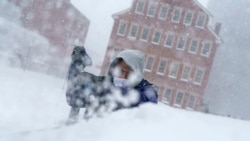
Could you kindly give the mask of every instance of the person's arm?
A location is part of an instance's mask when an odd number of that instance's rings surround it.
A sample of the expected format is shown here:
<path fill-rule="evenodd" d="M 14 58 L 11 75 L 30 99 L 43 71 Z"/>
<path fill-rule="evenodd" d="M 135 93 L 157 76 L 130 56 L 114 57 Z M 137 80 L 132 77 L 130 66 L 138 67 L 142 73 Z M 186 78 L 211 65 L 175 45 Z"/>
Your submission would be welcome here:
<path fill-rule="evenodd" d="M 158 99 L 158 95 L 156 91 L 152 85 L 149 85 L 145 87 L 143 92 L 141 96 L 141 101 L 144 102 L 148 102 L 157 103 Z"/>

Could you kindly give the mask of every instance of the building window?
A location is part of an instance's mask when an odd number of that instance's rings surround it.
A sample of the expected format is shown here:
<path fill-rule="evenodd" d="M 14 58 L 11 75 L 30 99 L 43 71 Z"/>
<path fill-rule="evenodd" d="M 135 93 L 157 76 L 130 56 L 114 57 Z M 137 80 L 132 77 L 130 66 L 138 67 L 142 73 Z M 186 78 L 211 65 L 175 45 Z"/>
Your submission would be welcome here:
<path fill-rule="evenodd" d="M 151 2 L 149 5 L 147 13 L 147 16 L 154 17 L 156 11 L 157 5 L 157 3 L 155 2 Z"/>
<path fill-rule="evenodd" d="M 187 107 L 189 109 L 194 109 L 196 101 L 196 97 L 192 95 L 190 95 L 188 100 Z"/>
<path fill-rule="evenodd" d="M 186 38 L 184 37 L 180 37 L 179 40 L 177 47 L 178 50 L 184 50 L 186 42 Z"/>
<path fill-rule="evenodd" d="M 196 71 L 194 79 L 194 84 L 201 85 L 201 84 L 203 80 L 204 74 L 204 70 L 199 68 L 196 70 Z"/>
<path fill-rule="evenodd" d="M 146 41 L 148 40 L 148 38 L 150 30 L 148 27 L 144 27 L 141 34 L 141 40 Z"/>
<path fill-rule="evenodd" d="M 144 9 L 145 5 L 145 2 L 141 0 L 139 0 L 136 6 L 136 13 L 141 14 L 143 14 Z"/>
<path fill-rule="evenodd" d="M 172 34 L 168 34 L 166 38 L 165 45 L 167 47 L 172 48 L 174 41 L 174 35 Z"/>
<path fill-rule="evenodd" d="M 175 106 L 181 107 L 183 100 L 184 96 L 184 92 L 178 91 L 177 90 L 175 101 L 174 107 Z"/>
<path fill-rule="evenodd" d="M 160 87 L 156 85 L 153 85 L 153 86 L 157 93 L 159 93 L 160 89 Z"/>
<path fill-rule="evenodd" d="M 162 102 L 168 104 L 170 101 L 172 93 L 172 89 L 168 88 L 166 88 L 163 95 Z"/>
<path fill-rule="evenodd" d="M 118 30 L 118 35 L 124 36 L 126 31 L 127 25 L 127 23 L 123 21 L 120 21 L 119 27 Z"/>
<path fill-rule="evenodd" d="M 172 62 L 170 68 L 169 77 L 172 78 L 177 78 L 177 76 L 179 68 L 179 63 L 177 62 Z"/>
<path fill-rule="evenodd" d="M 202 27 L 203 28 L 205 23 L 206 17 L 206 15 L 204 14 L 199 14 L 196 24 L 197 27 Z"/>
<path fill-rule="evenodd" d="M 185 15 L 184 22 L 185 25 L 191 25 L 193 17 L 193 12 L 189 11 L 187 11 Z"/>
<path fill-rule="evenodd" d="M 211 51 L 211 43 L 206 42 L 206 43 L 203 44 L 202 52 L 201 52 L 203 56 L 209 56 L 209 55 Z"/>
<path fill-rule="evenodd" d="M 155 29 L 154 35 L 152 41 L 153 44 L 159 44 L 159 43 L 161 36 L 161 32 L 156 30 Z"/>
<path fill-rule="evenodd" d="M 175 8 L 173 12 L 172 19 L 173 22 L 179 23 L 181 15 L 181 11 L 182 12 L 181 8 Z"/>
<path fill-rule="evenodd" d="M 196 54 L 199 42 L 198 40 L 193 39 L 190 43 L 189 52 L 195 54 Z"/>
<path fill-rule="evenodd" d="M 137 35 L 138 27 L 136 24 L 132 24 L 130 28 L 130 30 L 129 37 L 135 39 Z"/>
<path fill-rule="evenodd" d="M 182 75 L 181 78 L 182 81 L 188 81 L 190 76 L 191 70 L 192 69 L 191 66 L 189 66 L 185 65 L 183 69 Z"/>
<path fill-rule="evenodd" d="M 160 12 L 158 16 L 159 19 L 165 20 L 167 16 L 169 8 L 168 5 L 162 5 L 160 11 Z"/>
<path fill-rule="evenodd" d="M 164 75 L 165 69 L 167 64 L 167 60 L 165 59 L 161 59 L 160 64 L 159 64 L 157 73 L 163 75 Z"/>
<path fill-rule="evenodd" d="M 148 56 L 150 57 L 147 57 L 146 66 L 145 65 L 145 70 L 150 71 L 151 71 L 152 67 L 153 67 L 154 59 L 152 56 Z"/>
<path fill-rule="evenodd" d="M 116 48 L 115 48 L 111 51 L 110 55 L 111 54 L 110 58 L 110 62 L 111 62 L 115 59 L 117 55 L 121 50 Z"/>

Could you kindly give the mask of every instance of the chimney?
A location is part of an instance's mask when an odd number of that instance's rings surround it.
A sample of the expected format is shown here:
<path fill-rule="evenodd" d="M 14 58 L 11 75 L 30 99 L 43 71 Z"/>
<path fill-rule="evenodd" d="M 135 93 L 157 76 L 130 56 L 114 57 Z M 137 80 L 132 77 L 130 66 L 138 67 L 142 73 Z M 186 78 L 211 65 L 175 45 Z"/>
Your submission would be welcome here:
<path fill-rule="evenodd" d="M 215 28 L 215 32 L 218 36 L 219 34 L 221 29 L 221 25 L 223 24 L 220 23 L 216 23 Z"/>

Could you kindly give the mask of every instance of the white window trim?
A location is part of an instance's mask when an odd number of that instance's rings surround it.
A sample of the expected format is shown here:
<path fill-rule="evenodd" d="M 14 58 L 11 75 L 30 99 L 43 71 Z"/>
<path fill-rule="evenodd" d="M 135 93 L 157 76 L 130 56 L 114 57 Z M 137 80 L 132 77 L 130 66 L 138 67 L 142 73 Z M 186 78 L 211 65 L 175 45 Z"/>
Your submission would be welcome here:
<path fill-rule="evenodd" d="M 170 78 L 177 79 L 177 78 L 179 71 L 180 66 L 180 62 L 174 61 L 173 60 L 170 64 L 170 67 L 168 77 Z M 172 76 L 171 73 L 172 65 L 174 64 L 178 64 L 178 68 L 177 71 L 176 76 Z"/>
<path fill-rule="evenodd" d="M 159 45 L 161 40 L 162 34 L 162 30 L 158 29 L 155 29 L 153 33 L 152 39 L 151 42 L 152 44 Z M 154 42 L 155 34 L 156 32 L 160 32 L 159 42 Z"/>
<path fill-rule="evenodd" d="M 155 17 L 157 11 L 158 3 L 159 2 L 150 2 L 148 5 L 147 14 L 145 14 L 149 17 Z M 156 7 L 155 8 L 153 15 L 149 15 L 149 12 L 151 4 L 155 4 Z"/>
<path fill-rule="evenodd" d="M 121 36 L 125 36 L 126 34 L 126 33 L 128 26 L 128 22 L 124 21 L 125 20 L 121 20 L 120 19 L 119 24 L 117 32 L 117 35 Z M 122 22 L 123 23 L 127 24 L 126 25 L 125 29 L 124 34 L 120 34 L 119 32 L 121 27 Z"/>
<path fill-rule="evenodd" d="M 197 100 L 197 96 L 193 94 L 190 94 L 187 101 L 186 109 L 189 110 L 193 111 L 195 108 Z M 189 107 L 188 106 L 190 99 L 191 96 L 194 96 L 195 98 L 193 108 Z"/>
<path fill-rule="evenodd" d="M 164 47 L 171 48 L 173 48 L 173 45 L 176 37 L 175 36 L 176 36 L 175 33 L 171 32 L 169 32 L 166 34 L 166 38 L 164 43 Z M 173 35 L 174 37 L 173 36 L 173 41 L 171 46 L 166 45 L 166 43 L 168 39 L 169 34 L 170 35 Z"/>
<path fill-rule="evenodd" d="M 154 65 L 155 60 L 155 56 L 153 55 L 148 55 L 146 59 L 146 62 L 144 70 L 148 72 L 152 72 L 152 69 Z M 153 58 L 153 60 L 152 64 L 151 69 L 147 69 L 146 67 L 148 62 L 148 58 L 151 57 Z"/>
<path fill-rule="evenodd" d="M 135 13 L 141 15 L 143 15 L 145 8 L 146 3 L 145 0 L 139 0 L 136 5 L 135 9 Z M 137 9 L 137 8 L 139 4 L 139 2 L 143 2 L 144 4 L 142 10 L 142 12 L 138 12 Z"/>
<path fill-rule="evenodd" d="M 110 57 L 109 57 L 111 62 L 115 59 L 118 53 L 122 51 L 120 48 L 121 47 L 115 47 L 110 51 L 109 55 L 110 53 Z"/>
<path fill-rule="evenodd" d="M 165 74 L 168 63 L 168 59 L 165 58 L 161 58 L 158 65 L 157 70 L 157 74 L 160 75 L 164 76 L 164 74 Z M 166 61 L 166 63 L 165 67 L 163 71 L 163 73 L 159 72 L 159 68 L 160 68 L 161 61 Z"/>
<path fill-rule="evenodd" d="M 174 101 L 174 105 L 175 107 L 179 107 L 180 108 L 183 104 L 183 103 L 185 96 L 185 92 L 181 90 L 176 90 L 176 93 Z M 183 94 L 182 100 L 180 105 L 178 104 L 176 104 L 176 100 L 178 92 L 184 93 Z"/>
<path fill-rule="evenodd" d="M 194 16 L 194 12 L 190 10 L 187 10 L 184 17 L 183 24 L 187 26 L 193 25 L 192 24 Z M 190 23 L 185 23 L 185 20 L 188 12 L 192 13 L 192 17 Z"/>
<path fill-rule="evenodd" d="M 200 67 L 197 67 L 195 71 L 195 74 L 193 80 L 193 84 L 201 86 L 202 82 L 203 84 L 205 73 L 205 69 Z M 203 72 L 203 74 L 201 78 L 201 82 L 197 83 L 199 82 L 195 82 L 195 80 L 198 70 L 202 70 Z"/>
<path fill-rule="evenodd" d="M 153 86 L 157 93 L 159 93 L 159 92 L 161 89 L 160 85 L 156 84 L 158 85 L 154 84 Z"/>
<path fill-rule="evenodd" d="M 147 42 L 149 38 L 150 32 L 150 27 L 146 26 L 143 26 L 141 31 L 140 38 L 141 41 Z M 147 34 L 147 39 L 145 40 L 146 39 L 142 39 L 142 37 L 144 29 L 148 29 L 149 31 L 148 36 Z"/>
<path fill-rule="evenodd" d="M 133 23 L 132 24 L 131 22 L 130 27 L 128 35 L 128 38 L 132 40 L 136 40 L 136 39 L 138 35 L 139 28 L 139 24 Z M 132 30 L 132 27 L 135 26 L 137 27 L 137 30 L 135 36 L 136 37 L 130 36 L 130 34 Z"/>
<path fill-rule="evenodd" d="M 202 13 L 200 12 L 197 17 L 195 25 L 195 27 L 199 28 L 204 29 L 206 22 L 207 18 L 208 18 L 206 14 L 204 13 Z M 202 26 L 198 26 L 199 17 L 202 15 L 205 16 L 204 22 Z"/>
<path fill-rule="evenodd" d="M 181 79 L 179 80 L 186 82 L 188 82 L 190 79 L 191 74 L 193 67 L 192 69 L 192 65 L 186 64 L 184 64 L 183 67 L 181 75 Z M 183 78 L 183 74 L 184 74 L 185 67 L 190 67 L 190 72 L 189 70 L 188 78 L 186 79 Z"/>
<path fill-rule="evenodd" d="M 192 54 L 197 54 L 198 49 L 200 45 L 200 39 L 196 38 L 192 38 L 189 46 L 188 52 Z M 190 51 L 192 44 L 193 40 L 196 40 L 197 42 L 197 47 L 195 52 L 191 51 Z"/>
<path fill-rule="evenodd" d="M 183 51 L 184 51 L 186 46 L 187 40 L 188 38 L 185 36 L 179 36 L 177 45 L 176 46 L 176 50 Z M 182 49 L 178 48 L 178 47 L 181 37 L 185 39 L 185 41 L 184 45 Z"/>
<path fill-rule="evenodd" d="M 201 56 L 208 57 L 210 56 L 213 44 L 212 45 L 212 41 L 203 41 L 202 44 L 202 48 L 200 54 Z M 203 54 L 203 51 L 206 43 L 210 44 L 210 46 L 209 53 L 207 54 Z"/>
<path fill-rule="evenodd" d="M 169 104 L 172 96 L 173 95 L 173 91 L 174 89 L 170 87 L 165 87 L 167 88 L 164 88 L 162 99 L 162 103 L 167 104 Z M 169 101 L 164 100 L 165 93 L 167 89 L 170 89 L 171 91 L 170 96 L 168 100 Z"/>
<path fill-rule="evenodd" d="M 165 4 L 161 3 L 161 7 L 159 12 L 158 15 L 158 19 L 162 20 L 166 20 L 167 19 L 170 7 L 169 4 Z M 163 7 L 167 7 L 167 9 L 168 9 L 166 14 L 164 18 L 160 17 L 161 13 Z"/>
<path fill-rule="evenodd" d="M 174 23 L 179 23 L 181 18 L 182 12 L 183 9 L 180 7 L 174 7 L 174 9 L 172 13 L 171 21 Z M 178 21 L 175 21 L 173 20 L 175 9 L 179 9 L 180 11 L 180 15 Z"/>

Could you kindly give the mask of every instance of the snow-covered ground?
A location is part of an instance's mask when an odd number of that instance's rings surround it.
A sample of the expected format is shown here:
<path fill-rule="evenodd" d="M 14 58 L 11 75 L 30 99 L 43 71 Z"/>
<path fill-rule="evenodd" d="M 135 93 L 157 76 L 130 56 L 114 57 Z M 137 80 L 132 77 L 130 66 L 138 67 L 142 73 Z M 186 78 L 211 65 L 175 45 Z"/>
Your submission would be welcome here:
<path fill-rule="evenodd" d="M 69 108 L 66 103 L 65 96 L 65 81 L 57 78 L 41 74 L 7 67 L 2 65 L 0 68 L 0 138 L 1 141 L 87 141 L 148 141 L 197 141 L 250 141 L 250 122 L 205 114 L 173 108 L 161 104 L 155 105 L 147 104 L 135 109 L 123 110 L 107 115 L 103 118 L 94 118 L 87 122 L 82 120 L 77 124 L 70 126 L 57 127 L 67 119 Z"/>

